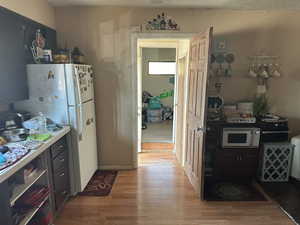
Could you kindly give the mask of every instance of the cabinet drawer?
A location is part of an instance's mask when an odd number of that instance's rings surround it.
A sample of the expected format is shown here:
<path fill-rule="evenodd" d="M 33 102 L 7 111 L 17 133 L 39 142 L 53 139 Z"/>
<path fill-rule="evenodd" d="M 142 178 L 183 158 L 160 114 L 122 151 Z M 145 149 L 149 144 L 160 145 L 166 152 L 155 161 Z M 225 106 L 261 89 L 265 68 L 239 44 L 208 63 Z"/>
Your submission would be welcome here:
<path fill-rule="evenodd" d="M 62 168 L 62 169 L 55 173 L 54 176 L 54 188 L 55 192 L 58 192 L 63 191 L 67 189 L 69 185 L 69 179 L 68 172 L 66 168 Z"/>
<path fill-rule="evenodd" d="M 68 168 L 67 155 L 67 151 L 62 151 L 64 152 L 60 152 L 55 158 L 54 160 L 53 158 L 53 164 L 52 162 L 53 168 L 53 173 L 56 174 L 56 172 L 63 168 Z"/>
<path fill-rule="evenodd" d="M 61 139 L 51 146 L 51 156 L 53 160 L 59 153 L 60 153 L 67 150 L 67 147 L 66 138 L 63 138 Z"/>
<path fill-rule="evenodd" d="M 60 169 L 54 176 L 54 192 L 55 206 L 56 210 L 60 210 L 67 197 L 69 196 L 69 177 L 66 169 Z"/>

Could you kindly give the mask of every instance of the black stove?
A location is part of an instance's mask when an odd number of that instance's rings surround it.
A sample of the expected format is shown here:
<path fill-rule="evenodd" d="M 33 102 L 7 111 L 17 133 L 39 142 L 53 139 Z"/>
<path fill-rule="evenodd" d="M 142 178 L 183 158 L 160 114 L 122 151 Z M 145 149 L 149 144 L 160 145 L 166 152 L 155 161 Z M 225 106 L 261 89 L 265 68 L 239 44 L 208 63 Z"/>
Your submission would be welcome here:
<path fill-rule="evenodd" d="M 288 120 L 285 118 L 277 116 L 273 118 L 269 117 L 262 117 L 258 118 L 257 122 L 257 126 L 261 129 L 261 141 L 262 143 L 271 142 L 287 142 L 289 139 L 289 133 Z"/>

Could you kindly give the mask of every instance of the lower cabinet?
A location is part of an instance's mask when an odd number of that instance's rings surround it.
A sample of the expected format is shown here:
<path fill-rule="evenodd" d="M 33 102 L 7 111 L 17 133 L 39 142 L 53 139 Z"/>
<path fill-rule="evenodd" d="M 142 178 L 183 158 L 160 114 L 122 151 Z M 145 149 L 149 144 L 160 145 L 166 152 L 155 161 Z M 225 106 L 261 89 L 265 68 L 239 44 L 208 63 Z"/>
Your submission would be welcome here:
<path fill-rule="evenodd" d="M 56 214 L 61 210 L 64 204 L 68 198 L 70 193 L 70 181 L 69 172 L 68 149 L 67 142 L 66 138 L 62 138 L 57 142 L 53 145 L 51 146 L 50 151 L 50 163 L 52 191 L 53 193 L 54 210 Z"/>
<path fill-rule="evenodd" d="M 259 153 L 257 149 L 218 149 L 216 152 L 215 164 L 214 167 L 215 175 L 218 177 L 229 178 L 231 177 L 250 178 L 255 176 L 258 167 L 258 163 Z"/>
<path fill-rule="evenodd" d="M 41 150 L 41 153 L 29 160 L 27 164 L 22 164 L 22 167 L 17 169 L 8 177 L 0 183 L 0 225 L 10 225 L 53 224 L 54 219 L 63 207 L 69 196 L 70 190 L 70 185 L 68 153 L 67 136 L 64 136 L 47 149 L 38 149 L 29 153 L 30 154 L 34 154 L 40 150 Z"/>

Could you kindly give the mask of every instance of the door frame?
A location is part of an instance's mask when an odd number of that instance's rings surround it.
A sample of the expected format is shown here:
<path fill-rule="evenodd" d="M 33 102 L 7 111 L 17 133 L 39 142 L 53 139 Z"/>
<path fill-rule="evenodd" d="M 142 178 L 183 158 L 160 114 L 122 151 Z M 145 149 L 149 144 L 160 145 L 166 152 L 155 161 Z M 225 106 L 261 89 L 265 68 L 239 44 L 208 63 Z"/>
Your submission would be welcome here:
<path fill-rule="evenodd" d="M 133 123 L 133 127 L 132 144 L 133 142 L 132 151 L 132 167 L 137 169 L 138 165 L 138 152 L 141 145 L 140 141 L 141 141 L 141 114 L 138 103 L 140 99 L 138 92 L 141 86 L 141 80 L 138 73 L 138 40 L 141 39 L 181 39 L 190 39 L 198 33 L 184 33 L 180 32 L 176 33 L 172 32 L 160 32 L 156 33 L 144 32 L 131 32 L 131 73 L 132 92 L 133 112 L 132 119 Z M 176 143 L 176 137 L 175 140 Z"/>

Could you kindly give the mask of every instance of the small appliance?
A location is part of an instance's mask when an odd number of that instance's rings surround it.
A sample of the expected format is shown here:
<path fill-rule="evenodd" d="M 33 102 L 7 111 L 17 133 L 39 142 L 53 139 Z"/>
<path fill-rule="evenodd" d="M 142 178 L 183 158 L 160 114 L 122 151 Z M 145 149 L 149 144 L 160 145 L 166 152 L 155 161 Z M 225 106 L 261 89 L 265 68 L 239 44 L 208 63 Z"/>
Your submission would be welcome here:
<path fill-rule="evenodd" d="M 254 117 L 227 117 L 226 122 L 229 123 L 233 123 L 246 124 L 250 123 L 252 124 L 256 123 L 256 118 Z"/>
<path fill-rule="evenodd" d="M 273 115 L 268 114 L 268 115 L 261 117 L 258 118 L 257 126 L 261 129 L 261 141 L 262 143 L 275 142 L 288 142 L 289 140 L 289 132 L 288 119 L 279 116 Z"/>
<path fill-rule="evenodd" d="M 225 127 L 227 128 L 223 128 L 222 137 L 222 147 L 225 148 L 257 148 L 259 147 L 260 139 L 260 128 L 250 127 Z"/>

